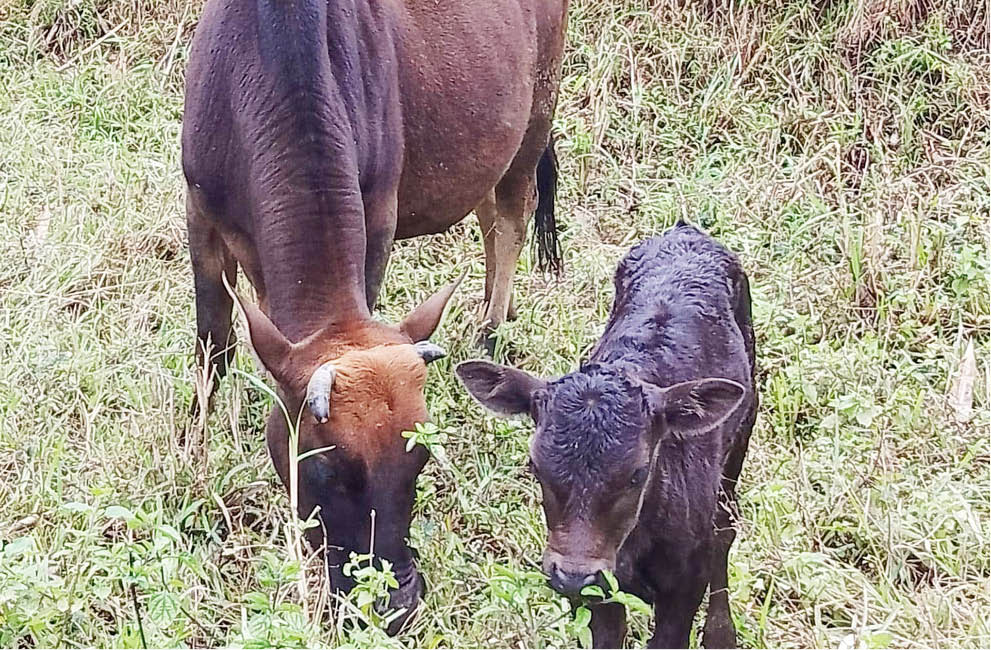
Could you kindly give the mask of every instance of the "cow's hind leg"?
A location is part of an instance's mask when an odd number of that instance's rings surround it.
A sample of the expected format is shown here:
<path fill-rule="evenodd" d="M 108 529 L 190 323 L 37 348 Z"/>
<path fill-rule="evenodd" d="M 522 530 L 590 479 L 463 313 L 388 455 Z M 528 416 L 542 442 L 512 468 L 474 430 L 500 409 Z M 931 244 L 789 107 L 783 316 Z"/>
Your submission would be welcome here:
<path fill-rule="evenodd" d="M 215 390 L 217 381 L 226 375 L 230 363 L 233 359 L 235 338 L 231 325 L 232 317 L 233 299 L 224 285 L 223 278 L 225 274 L 232 288 L 236 281 L 237 263 L 219 233 L 194 205 L 191 200 L 187 198 L 187 227 L 194 282 L 197 331 L 196 358 L 200 368 L 209 368 L 207 361 L 213 364 L 215 374 L 213 385 Z"/>
<path fill-rule="evenodd" d="M 486 309 L 491 300 L 493 279 L 496 265 L 495 250 L 495 226 L 498 216 L 496 205 L 495 192 L 494 187 L 474 210 L 478 220 L 483 239 L 485 258 L 485 271 L 484 302 Z"/>
<path fill-rule="evenodd" d="M 498 220 L 498 213 L 494 188 L 475 209 L 475 213 L 478 219 L 483 238 L 485 257 L 485 271 L 484 304 L 487 311 L 492 298 L 492 291 L 497 262 L 496 253 L 496 224 Z M 514 320 L 516 316 L 513 296 L 511 294 L 506 320 Z"/>
<path fill-rule="evenodd" d="M 508 319 L 517 262 L 525 242 L 528 217 L 532 211 L 535 187 L 532 169 L 531 172 L 516 178 L 504 178 L 495 189 L 496 217 L 492 232 L 495 263 L 492 275 L 491 293 L 484 319 L 484 326 L 489 333 Z"/>
<path fill-rule="evenodd" d="M 514 277 L 519 256 L 525 243 L 527 224 L 535 206 L 536 195 L 535 168 L 540 151 L 534 155 L 518 155 L 510 169 L 494 189 L 495 210 L 491 211 L 483 204 L 479 217 L 483 232 L 487 230 L 492 238 L 491 247 L 494 262 L 491 274 L 491 290 L 483 322 L 483 341 L 491 354 L 494 346 L 490 334 L 510 317 Z M 487 229 L 485 222 L 494 212 L 494 222 Z"/>

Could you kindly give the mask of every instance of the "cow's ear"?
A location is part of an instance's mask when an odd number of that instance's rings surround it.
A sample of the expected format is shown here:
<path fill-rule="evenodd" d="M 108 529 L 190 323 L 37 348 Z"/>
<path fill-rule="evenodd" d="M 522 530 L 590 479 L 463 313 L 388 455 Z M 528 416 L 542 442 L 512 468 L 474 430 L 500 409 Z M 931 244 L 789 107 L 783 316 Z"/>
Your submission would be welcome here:
<path fill-rule="evenodd" d="M 707 378 L 679 383 L 663 388 L 646 382 L 643 386 L 654 417 L 655 427 L 663 436 L 671 434 L 687 437 L 698 435 L 711 430 L 724 422 L 737 408 L 743 400 L 745 389 L 741 384 L 727 379 L 715 378 Z"/>
<path fill-rule="evenodd" d="M 259 308 L 242 298 L 231 290 L 232 295 L 238 310 L 247 323 L 250 342 L 254 352 L 263 365 L 279 383 L 283 383 L 287 380 L 286 370 L 291 362 L 289 358 L 294 346 Z"/>
<path fill-rule="evenodd" d="M 438 326 L 444 313 L 445 308 L 466 274 L 467 269 L 458 279 L 438 291 L 411 312 L 400 324 L 400 330 L 408 336 L 414 343 L 428 340 Z"/>
<path fill-rule="evenodd" d="M 524 371 L 485 361 L 468 361 L 457 365 L 456 374 L 473 398 L 490 410 L 501 415 L 511 415 L 530 412 L 532 394 L 546 385 L 545 381 Z"/>

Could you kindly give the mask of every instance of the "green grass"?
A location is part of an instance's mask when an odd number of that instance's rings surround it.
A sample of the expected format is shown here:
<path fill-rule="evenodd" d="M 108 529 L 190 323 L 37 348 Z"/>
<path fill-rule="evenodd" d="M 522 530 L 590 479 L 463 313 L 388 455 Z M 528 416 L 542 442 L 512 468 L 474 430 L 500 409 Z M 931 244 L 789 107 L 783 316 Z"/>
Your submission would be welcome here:
<path fill-rule="evenodd" d="M 519 319 L 501 329 L 501 346 L 525 369 L 550 375 L 567 372 L 600 334 L 612 299 L 611 274 L 627 247 L 685 215 L 738 251 L 752 279 L 762 405 L 742 480 L 740 533 L 731 556 L 731 600 L 741 643 L 750 646 L 987 647 L 989 632 L 989 318 L 988 45 L 986 7 L 975 1 L 635 2 L 575 0 L 557 125 L 567 274 L 559 281 L 533 274 L 530 252 L 520 261 Z M 423 474 L 412 536 L 430 589 L 417 624 L 395 640 L 353 626 L 357 596 L 331 616 L 318 562 L 293 547 L 296 523 L 264 449 L 262 430 L 270 399 L 242 375 L 224 383 L 205 436 L 182 444 L 193 387 L 193 314 L 178 147 L 185 55 L 199 7 L 182 1 L 12 0 L 0 17 L 0 646 L 142 646 L 200 645 L 567 646 L 579 638 L 565 603 L 546 588 L 538 570 L 544 530 L 536 487 L 524 471 L 529 426 L 493 419 L 470 401 L 452 374 L 454 363 L 473 356 L 483 274 L 481 239 L 471 218 L 447 234 L 398 244 L 386 282 L 382 311 L 393 320 L 457 272 L 453 260 L 471 260 L 471 272 L 438 335 L 452 356 L 431 366 L 427 396 L 444 452 Z M 957 422 L 947 398 L 968 340 L 978 350 L 973 419 Z M 630 643 L 643 645 L 648 621 L 637 615 Z M 257 375 L 248 353 L 240 354 L 238 368 Z"/>

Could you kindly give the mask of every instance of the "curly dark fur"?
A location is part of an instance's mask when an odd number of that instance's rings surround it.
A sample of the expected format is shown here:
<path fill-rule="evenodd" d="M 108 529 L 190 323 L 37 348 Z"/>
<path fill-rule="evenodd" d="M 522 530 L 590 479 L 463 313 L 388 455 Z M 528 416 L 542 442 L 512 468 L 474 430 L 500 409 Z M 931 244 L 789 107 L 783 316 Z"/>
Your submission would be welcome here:
<path fill-rule="evenodd" d="M 617 554 L 616 572 L 621 588 L 654 603 L 656 622 L 653 642 L 661 647 L 685 647 L 696 610 L 709 582 L 719 593 L 711 598 L 706 627 L 707 644 L 730 645 L 734 638 L 725 593 L 726 557 L 734 535 L 730 513 L 735 507 L 735 486 L 746 451 L 757 405 L 754 389 L 754 350 L 748 281 L 736 257 L 712 238 L 684 222 L 634 247 L 621 262 L 615 276 L 616 299 L 604 334 L 581 368 L 535 391 L 538 430 L 531 453 L 543 475 L 561 495 L 563 517 L 582 518 L 603 537 L 609 537 L 611 503 L 619 502 L 646 441 L 657 432 L 643 384 L 663 387 L 709 377 L 731 379 L 744 387 L 744 398 L 728 418 L 708 433 L 661 437 L 636 523 Z M 594 607 L 592 628 L 596 646 L 615 647 L 622 642 L 623 626 L 604 608 Z"/>

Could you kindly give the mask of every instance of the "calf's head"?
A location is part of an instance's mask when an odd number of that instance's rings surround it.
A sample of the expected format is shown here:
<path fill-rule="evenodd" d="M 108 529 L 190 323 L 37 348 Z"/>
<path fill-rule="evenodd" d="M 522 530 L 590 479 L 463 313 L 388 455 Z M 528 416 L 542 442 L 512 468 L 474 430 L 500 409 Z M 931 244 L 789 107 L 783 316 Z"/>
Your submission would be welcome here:
<path fill-rule="evenodd" d="M 429 363 L 445 355 L 442 349 L 426 340 L 436 327 L 456 285 L 450 285 L 427 300 L 396 327 L 369 320 L 330 325 L 299 342 L 290 342 L 258 308 L 239 300 L 255 353 L 279 385 L 279 394 L 291 421 L 298 424 L 298 454 L 307 456 L 298 463 L 298 515 L 307 519 L 316 509 L 321 526 L 308 529 L 307 536 L 314 549 L 324 546 L 332 588 L 347 593 L 355 584 L 342 570 L 352 552 L 372 554 L 391 563 L 400 586 L 389 594 L 389 609 L 406 609 L 389 628 L 395 634 L 416 606 L 424 587 L 407 540 L 415 495 L 415 482 L 429 455 L 420 444 L 407 451 L 403 434 L 429 418 L 423 391 Z M 270 454 L 284 485 L 290 486 L 289 423 L 283 410 L 277 405 L 267 420 L 267 437 Z"/>
<path fill-rule="evenodd" d="M 654 463 L 664 437 L 706 435 L 733 412 L 743 397 L 743 386 L 727 379 L 707 378 L 662 387 L 636 379 L 624 370 L 607 365 L 587 364 L 582 370 L 548 382 L 522 371 L 479 360 L 461 363 L 456 372 L 472 396 L 491 411 L 505 415 L 524 413 L 531 415 L 537 427 L 530 446 L 530 466 L 539 483 L 549 533 L 542 566 L 553 588 L 564 595 L 577 596 L 584 587 L 597 581 L 602 570 L 615 571 L 617 554 L 637 522 L 644 499 L 655 479 Z"/>

